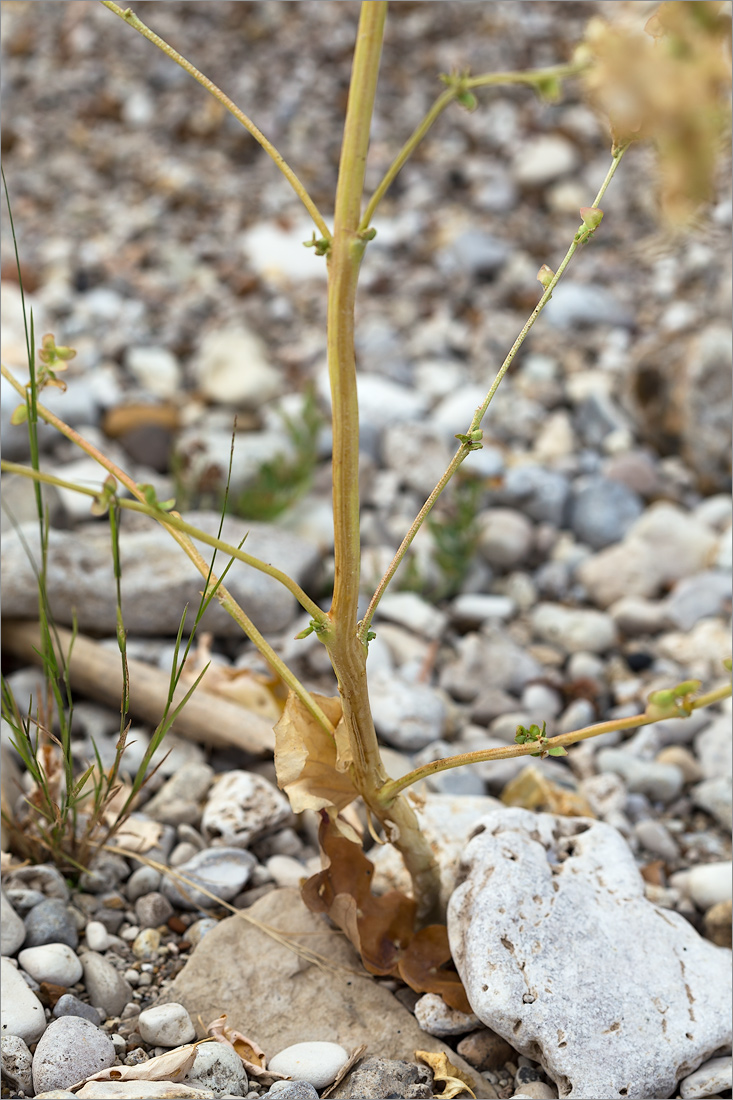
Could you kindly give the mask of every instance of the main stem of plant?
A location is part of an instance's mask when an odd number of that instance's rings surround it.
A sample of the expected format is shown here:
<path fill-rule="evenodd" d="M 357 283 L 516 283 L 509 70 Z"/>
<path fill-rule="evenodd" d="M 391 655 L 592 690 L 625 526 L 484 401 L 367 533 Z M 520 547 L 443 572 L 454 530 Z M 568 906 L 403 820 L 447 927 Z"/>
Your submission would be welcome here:
<path fill-rule="evenodd" d="M 329 628 L 318 633 L 328 650 L 338 683 L 353 761 L 352 778 L 368 808 L 381 823 L 390 841 L 399 849 L 411 877 L 420 920 L 427 921 L 438 917 L 440 882 L 436 862 L 409 803 L 400 795 L 387 809 L 379 802 L 378 791 L 388 781 L 381 760 L 367 692 L 366 666 L 367 648 L 357 634 L 360 560 L 359 493 L 359 430 L 354 343 L 354 306 L 360 266 L 367 239 L 359 229 L 366 160 L 387 5 L 385 0 L 362 2 L 353 64 L 336 194 L 333 234 L 328 252 L 328 354 L 333 426 L 333 483 L 335 576 Z"/>

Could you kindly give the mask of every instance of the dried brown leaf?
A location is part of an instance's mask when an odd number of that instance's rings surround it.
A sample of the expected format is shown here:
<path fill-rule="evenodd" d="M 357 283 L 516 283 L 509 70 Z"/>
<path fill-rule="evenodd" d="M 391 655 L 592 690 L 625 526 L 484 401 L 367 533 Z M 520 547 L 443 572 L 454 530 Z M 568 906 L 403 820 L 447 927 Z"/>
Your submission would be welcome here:
<path fill-rule="evenodd" d="M 412 939 L 400 956 L 398 967 L 400 977 L 416 992 L 431 992 L 440 995 L 449 1007 L 468 1014 L 473 1011 L 460 978 L 455 969 L 448 969 L 452 964 L 448 935 L 446 926 L 435 924 L 421 929 Z"/>
<path fill-rule="evenodd" d="M 187 688 L 192 686 L 199 674 L 206 668 L 200 684 L 202 690 L 219 696 L 235 703 L 274 722 L 281 717 L 282 707 L 272 689 L 270 680 L 248 669 L 235 669 L 210 662 L 212 634 L 202 634 L 195 652 L 187 662 L 181 677 L 181 683 Z"/>
<path fill-rule="evenodd" d="M 362 1058 L 367 1049 L 367 1044 L 362 1044 L 353 1051 L 349 1057 L 348 1061 L 342 1066 L 333 1082 L 326 1090 L 321 1093 L 321 1100 L 327 1100 L 332 1094 L 358 1061 Z"/>
<path fill-rule="evenodd" d="M 585 797 L 577 793 L 567 789 L 552 781 L 537 768 L 533 766 L 528 766 L 506 785 L 501 794 L 501 799 L 507 806 L 518 806 L 528 809 L 542 809 L 558 815 L 569 816 L 596 817 Z"/>
<path fill-rule="evenodd" d="M 459 1069 L 450 1062 L 447 1055 L 442 1052 L 415 1051 L 415 1056 L 427 1064 L 432 1071 L 436 1082 L 444 1082 L 445 1086 L 444 1090 L 438 1094 L 441 1100 L 452 1100 L 463 1092 L 467 1092 L 475 1100 L 475 1095 L 470 1086 L 470 1079 Z"/>
<path fill-rule="evenodd" d="M 275 765 L 279 787 L 288 795 L 294 813 L 309 809 L 319 810 L 332 807 L 340 811 L 358 796 L 348 772 L 350 757 L 342 755 L 348 747 L 343 730 L 341 703 L 339 697 L 331 698 L 315 694 L 313 697 L 337 730 L 336 736 L 327 732 L 306 709 L 298 698 L 290 692 L 283 713 L 275 727 Z M 340 723 L 343 731 L 338 732 Z"/>

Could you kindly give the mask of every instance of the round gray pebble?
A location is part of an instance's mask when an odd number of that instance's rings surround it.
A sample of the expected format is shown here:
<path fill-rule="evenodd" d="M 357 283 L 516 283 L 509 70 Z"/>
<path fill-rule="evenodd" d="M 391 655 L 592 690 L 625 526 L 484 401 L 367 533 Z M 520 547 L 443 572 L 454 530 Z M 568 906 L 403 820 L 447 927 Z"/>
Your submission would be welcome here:
<path fill-rule="evenodd" d="M 114 1065 L 115 1053 L 114 1046 L 109 1036 L 87 1020 L 73 1015 L 52 1021 L 38 1043 L 33 1060 L 33 1082 L 36 1093 L 61 1088 L 66 1088 L 94 1073 Z"/>
<path fill-rule="evenodd" d="M 77 1016 L 88 1020 L 93 1024 L 98 1025 L 104 1022 L 105 1014 L 95 1007 L 82 1001 L 73 994 L 66 993 L 59 998 L 53 1009 L 53 1016 L 57 1018 L 69 1016 Z"/>
<path fill-rule="evenodd" d="M 75 949 L 78 944 L 78 933 L 75 921 L 65 901 L 60 898 L 52 897 L 44 900 L 30 910 L 24 921 L 26 933 L 24 946 L 28 948 L 53 943 L 61 943 Z"/>
<path fill-rule="evenodd" d="M 153 928 L 166 923 L 173 914 L 173 907 L 168 899 L 161 893 L 154 891 L 136 899 L 135 910 L 138 923 L 143 928 Z"/>

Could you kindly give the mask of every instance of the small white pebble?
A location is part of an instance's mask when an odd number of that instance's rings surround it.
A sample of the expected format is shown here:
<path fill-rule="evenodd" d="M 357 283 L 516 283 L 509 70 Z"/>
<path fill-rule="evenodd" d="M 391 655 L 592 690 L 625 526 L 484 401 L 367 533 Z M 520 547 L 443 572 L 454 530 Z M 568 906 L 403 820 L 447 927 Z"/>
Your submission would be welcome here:
<path fill-rule="evenodd" d="M 87 945 L 91 951 L 100 952 L 107 950 L 110 945 L 110 935 L 103 922 L 91 920 L 86 924 L 85 935 Z"/>
<path fill-rule="evenodd" d="M 268 1067 L 272 1071 L 285 1074 L 296 1080 L 308 1081 L 316 1089 L 324 1088 L 335 1080 L 338 1073 L 348 1060 L 349 1055 L 343 1047 L 336 1043 L 315 1041 L 295 1044 L 283 1050 L 269 1060 Z"/>

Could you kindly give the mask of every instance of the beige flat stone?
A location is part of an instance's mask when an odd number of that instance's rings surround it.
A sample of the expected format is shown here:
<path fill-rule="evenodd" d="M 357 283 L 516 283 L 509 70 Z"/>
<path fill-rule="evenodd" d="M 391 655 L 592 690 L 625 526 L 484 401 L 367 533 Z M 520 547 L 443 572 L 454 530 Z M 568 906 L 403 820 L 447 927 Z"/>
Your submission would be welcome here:
<path fill-rule="evenodd" d="M 337 1042 L 350 1051 L 364 1043 L 367 1047 L 366 1055 L 414 1062 L 416 1050 L 442 1051 L 475 1081 L 474 1092 L 486 1085 L 482 1077 L 443 1043 L 420 1029 L 413 1015 L 385 987 L 365 973 L 358 956 L 346 939 L 321 917 L 307 910 L 296 888 L 282 888 L 269 893 L 244 912 L 266 925 L 292 935 L 292 942 L 326 957 L 329 967 L 314 964 L 237 915 L 224 920 L 201 941 L 188 962 L 158 1003 L 175 1001 L 185 1005 L 202 1038 L 205 1026 L 225 1012 L 228 1024 L 258 1043 L 270 1058 L 289 1045 L 309 1041 Z"/>

